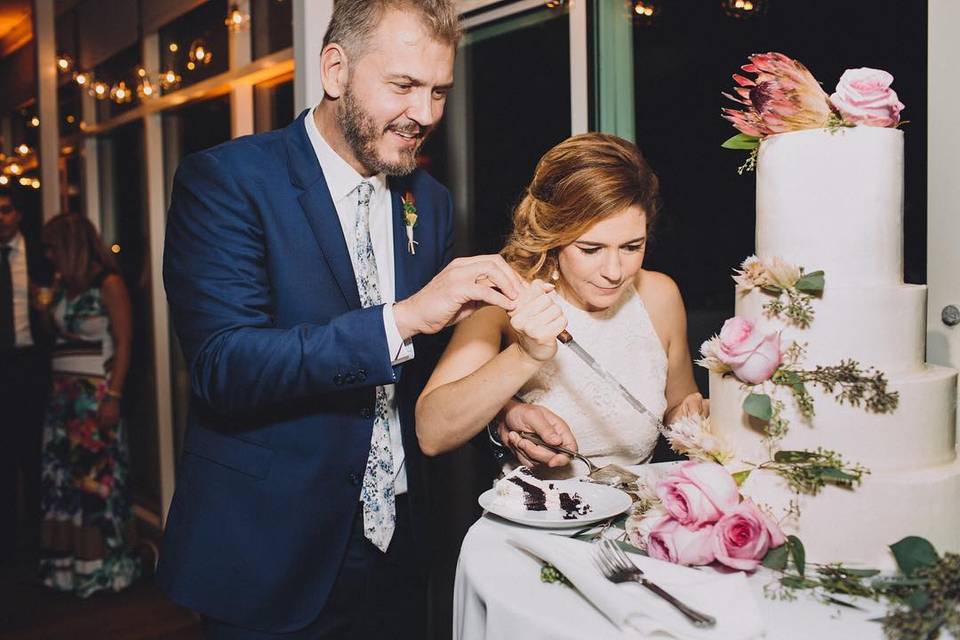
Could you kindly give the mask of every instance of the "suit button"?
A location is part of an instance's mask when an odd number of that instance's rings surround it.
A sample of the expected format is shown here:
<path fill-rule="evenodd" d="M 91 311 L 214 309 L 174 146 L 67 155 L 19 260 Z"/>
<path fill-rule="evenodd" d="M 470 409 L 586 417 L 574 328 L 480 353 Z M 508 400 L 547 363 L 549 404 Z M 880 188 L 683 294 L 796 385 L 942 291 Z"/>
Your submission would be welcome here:
<path fill-rule="evenodd" d="M 362 475 L 356 472 L 350 472 L 347 477 L 348 481 L 355 486 L 359 486 L 362 482 Z"/>
<path fill-rule="evenodd" d="M 363 407 L 365 408 L 361 409 L 360 416 L 365 419 L 369 419 L 373 417 L 373 411 L 372 409 L 368 407 Z"/>
<path fill-rule="evenodd" d="M 360 369 L 356 374 L 356 380 L 361 383 L 365 382 L 367 375 L 365 371 L 366 370 Z"/>

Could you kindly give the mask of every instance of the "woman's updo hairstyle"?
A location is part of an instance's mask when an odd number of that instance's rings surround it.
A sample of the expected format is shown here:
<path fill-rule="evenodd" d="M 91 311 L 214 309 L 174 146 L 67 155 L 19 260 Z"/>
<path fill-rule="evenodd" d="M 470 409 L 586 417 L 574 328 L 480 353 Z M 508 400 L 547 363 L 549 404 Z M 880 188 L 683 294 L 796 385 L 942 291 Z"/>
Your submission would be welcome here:
<path fill-rule="evenodd" d="M 572 243 L 595 223 L 637 204 L 646 215 L 646 225 L 648 234 L 658 213 L 659 182 L 635 144 L 616 136 L 600 133 L 587 133 L 568 138 L 545 153 L 538 163 L 533 178 L 513 215 L 513 229 L 502 252 L 506 261 L 525 278 L 546 280 L 557 267 L 557 255 L 562 248 Z"/>

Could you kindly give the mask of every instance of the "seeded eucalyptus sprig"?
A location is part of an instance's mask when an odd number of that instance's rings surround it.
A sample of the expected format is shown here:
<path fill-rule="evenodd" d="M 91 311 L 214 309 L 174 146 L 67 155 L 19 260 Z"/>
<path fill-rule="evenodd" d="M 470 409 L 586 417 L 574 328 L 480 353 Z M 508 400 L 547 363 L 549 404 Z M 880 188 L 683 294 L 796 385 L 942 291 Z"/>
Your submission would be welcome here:
<path fill-rule="evenodd" d="M 799 267 L 800 276 L 792 286 L 786 287 L 771 283 L 765 285 L 760 289 L 775 297 L 763 306 L 766 314 L 773 317 L 783 316 L 787 322 L 804 329 L 809 327 L 814 317 L 814 310 L 812 304 L 812 298 L 822 296 L 825 280 L 823 271 L 815 271 L 808 274 L 804 273 L 803 267 Z"/>
<path fill-rule="evenodd" d="M 814 451 L 792 451 L 782 450 L 775 453 L 773 460 L 760 464 L 758 468 L 773 471 L 786 480 L 791 489 L 798 493 L 816 495 L 825 485 L 830 484 L 846 488 L 852 488 L 860 484 L 864 475 L 869 474 L 869 470 L 857 463 L 848 463 L 836 452 L 819 448 Z"/>
<path fill-rule="evenodd" d="M 899 397 L 898 391 L 888 391 L 886 378 L 884 373 L 873 368 L 863 369 L 856 360 L 848 359 L 835 366 L 817 366 L 814 370 L 797 372 L 803 381 L 817 384 L 827 392 L 832 393 L 841 404 L 847 403 L 855 407 L 864 406 L 866 410 L 876 413 L 891 413 L 898 407 Z"/>

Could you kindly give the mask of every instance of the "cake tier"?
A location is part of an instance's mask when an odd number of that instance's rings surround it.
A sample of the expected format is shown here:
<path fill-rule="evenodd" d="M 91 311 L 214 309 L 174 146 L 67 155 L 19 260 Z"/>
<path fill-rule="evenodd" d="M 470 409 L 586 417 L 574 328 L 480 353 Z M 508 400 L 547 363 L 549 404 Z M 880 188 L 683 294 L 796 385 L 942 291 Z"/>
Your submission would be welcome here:
<path fill-rule="evenodd" d="M 756 246 L 759 257 L 777 256 L 811 270 L 823 269 L 833 284 L 875 283 L 892 284 L 902 282 L 903 134 L 897 129 L 859 126 L 851 128 L 805 130 L 766 137 L 760 145 L 757 166 L 756 212 Z"/>
<path fill-rule="evenodd" d="M 861 464 L 873 473 L 904 469 L 915 469 L 948 463 L 955 457 L 957 378 L 957 370 L 927 364 L 923 369 L 889 377 L 887 389 L 899 391 L 899 405 L 895 412 L 887 414 L 868 413 L 864 408 L 841 405 L 830 395 L 809 384 L 816 415 L 808 422 L 799 412 L 789 389 L 777 386 L 773 394 L 785 404 L 783 415 L 789 422 L 788 432 L 775 446 L 775 450 L 814 450 L 819 447 L 838 452 L 848 462 Z M 710 405 L 712 430 L 726 439 L 741 460 L 759 464 L 770 459 L 763 423 L 748 416 L 741 406 L 748 392 L 735 377 L 710 373 Z"/>
<path fill-rule="evenodd" d="M 808 562 L 854 565 L 893 571 L 895 564 L 889 545 L 913 534 L 928 539 L 939 552 L 960 552 L 960 509 L 955 508 L 960 502 L 960 460 L 954 459 L 947 463 L 915 470 L 874 473 L 865 477 L 862 484 L 851 490 L 828 486 L 815 496 L 794 494 L 779 475 L 767 471 L 751 473 L 741 490 L 760 504 L 770 507 L 773 514 L 779 517 L 786 513 L 791 500 L 797 500 L 799 517 L 790 517 L 780 522 L 786 533 L 797 535 L 804 545 Z"/>
<path fill-rule="evenodd" d="M 819 365 L 835 365 L 846 359 L 856 359 L 863 367 L 872 366 L 888 374 L 920 369 L 924 366 L 926 287 L 922 285 L 893 284 L 864 287 L 834 286 L 828 272 L 822 298 L 813 300 L 814 320 L 808 328 L 801 329 L 765 315 L 764 306 L 774 298 L 759 290 L 737 294 L 736 315 L 759 321 L 759 327 L 782 329 L 782 344 L 785 348 L 794 341 L 805 345 L 806 353 L 803 364 L 806 369 Z"/>

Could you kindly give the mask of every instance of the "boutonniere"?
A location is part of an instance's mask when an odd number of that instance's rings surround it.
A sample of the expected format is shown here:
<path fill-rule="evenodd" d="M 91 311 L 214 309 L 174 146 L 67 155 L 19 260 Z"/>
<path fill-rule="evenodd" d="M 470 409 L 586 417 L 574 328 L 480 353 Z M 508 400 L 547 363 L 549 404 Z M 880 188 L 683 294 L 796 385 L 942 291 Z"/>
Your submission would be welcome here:
<path fill-rule="evenodd" d="M 401 199 L 403 206 L 403 217 L 406 230 L 406 234 L 408 241 L 407 249 L 410 254 L 415 254 L 415 247 L 418 243 L 414 239 L 413 230 L 417 223 L 417 213 L 415 205 L 415 200 L 412 192 L 407 191 Z"/>

